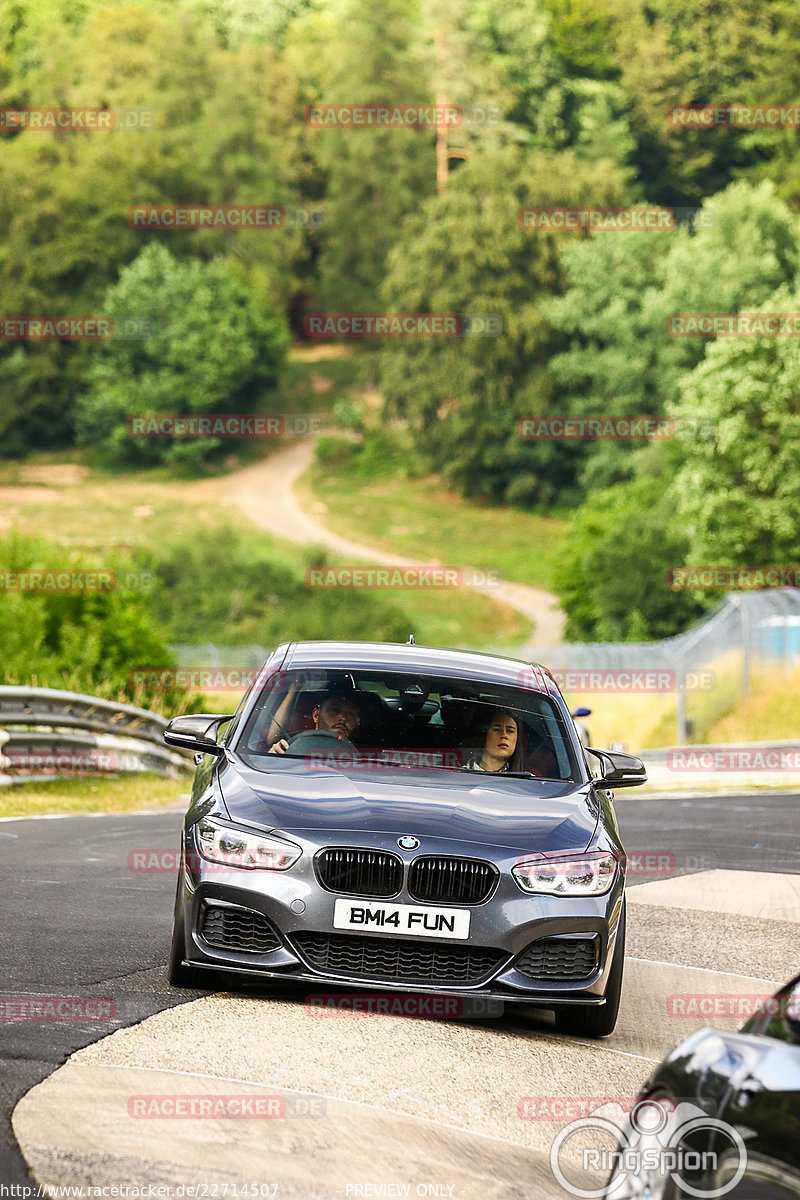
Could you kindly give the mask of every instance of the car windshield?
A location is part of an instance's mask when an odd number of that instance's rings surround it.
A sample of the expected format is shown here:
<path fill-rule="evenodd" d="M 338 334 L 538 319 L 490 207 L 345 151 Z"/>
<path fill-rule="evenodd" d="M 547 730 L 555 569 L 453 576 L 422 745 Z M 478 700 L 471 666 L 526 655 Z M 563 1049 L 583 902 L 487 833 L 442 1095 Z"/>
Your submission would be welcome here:
<path fill-rule="evenodd" d="M 369 669 L 315 670 L 280 671 L 267 677 L 236 746 L 259 770 L 276 765 L 278 758 L 303 759 L 312 768 L 326 769 L 467 771 L 558 780 L 573 780 L 578 777 L 575 755 L 558 706 L 547 692 L 531 686 L 529 671 L 521 687 L 465 679 Z"/>

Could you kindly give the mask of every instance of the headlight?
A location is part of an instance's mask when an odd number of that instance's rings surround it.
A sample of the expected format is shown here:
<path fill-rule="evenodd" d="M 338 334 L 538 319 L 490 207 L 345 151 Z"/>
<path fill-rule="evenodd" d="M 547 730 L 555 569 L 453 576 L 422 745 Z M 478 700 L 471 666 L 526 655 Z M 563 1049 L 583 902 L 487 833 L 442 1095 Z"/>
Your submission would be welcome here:
<path fill-rule="evenodd" d="M 197 846 L 201 856 L 208 860 L 228 866 L 246 869 L 260 869 L 282 871 L 292 866 L 302 854 L 301 848 L 274 837 L 254 834 L 244 830 L 227 826 L 207 818 L 201 820 L 195 827 Z"/>
<path fill-rule="evenodd" d="M 563 896 L 588 896 L 605 894 L 611 887 L 615 879 L 618 865 L 615 856 L 608 852 L 596 851 L 580 855 L 530 856 L 520 860 L 512 869 L 512 874 L 523 891 L 530 893 Z"/>

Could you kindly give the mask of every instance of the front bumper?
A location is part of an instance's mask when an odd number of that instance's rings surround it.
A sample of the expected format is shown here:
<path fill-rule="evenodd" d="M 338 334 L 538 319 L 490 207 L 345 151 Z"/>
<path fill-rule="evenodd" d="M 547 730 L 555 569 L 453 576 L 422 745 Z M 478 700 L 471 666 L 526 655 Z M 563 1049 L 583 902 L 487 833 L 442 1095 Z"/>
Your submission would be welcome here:
<path fill-rule="evenodd" d="M 345 971 L 317 966 L 302 945 L 303 935 L 318 934 L 343 944 L 339 939 L 375 939 L 386 944 L 407 940 L 376 932 L 353 934 L 333 927 L 333 910 L 337 894 L 325 889 L 315 875 L 312 858 L 320 846 L 307 845 L 301 859 L 287 872 L 247 871 L 216 866 L 192 855 L 191 866 L 184 864 L 182 879 L 186 965 L 255 981 L 279 980 L 312 985 L 317 989 L 330 987 L 411 994 L 469 996 L 550 1007 L 571 1004 L 602 1004 L 622 906 L 624 880 L 620 874 L 608 894 L 596 897 L 553 897 L 524 895 L 509 873 L 516 857 L 487 856 L 485 846 L 459 850 L 494 862 L 501 872 L 498 885 L 488 900 L 468 908 L 472 916 L 468 941 L 414 937 L 414 948 L 454 949 L 457 957 L 464 946 L 496 955 L 495 961 L 474 982 L 452 981 L 444 971 L 435 978 L 392 978 L 369 970 Z M 560 944 L 573 938 L 592 939 L 596 950 L 594 967 L 580 979 L 537 978 L 518 969 L 520 956 L 539 939 L 558 939 Z M 203 935 L 204 916 L 208 907 L 258 914 L 275 933 L 274 948 L 253 951 L 210 943 Z M 420 904 L 403 890 L 390 903 Z M 432 853 L 452 853 L 452 844 L 426 846 Z"/>

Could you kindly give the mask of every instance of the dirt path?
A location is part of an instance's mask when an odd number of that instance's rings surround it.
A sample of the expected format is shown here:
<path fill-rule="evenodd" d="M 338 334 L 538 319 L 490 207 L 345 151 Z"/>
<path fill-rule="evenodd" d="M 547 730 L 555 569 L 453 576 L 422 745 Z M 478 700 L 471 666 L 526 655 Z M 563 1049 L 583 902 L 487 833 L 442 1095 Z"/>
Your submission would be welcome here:
<path fill-rule="evenodd" d="M 234 503 L 257 526 L 276 535 L 299 543 L 321 545 L 339 555 L 400 568 L 423 565 L 417 561 L 357 542 L 329 530 L 316 518 L 300 507 L 294 492 L 295 484 L 312 463 L 313 441 L 307 440 L 295 444 L 263 461 L 215 482 L 224 486 L 224 498 Z M 536 624 L 534 634 L 522 650 L 524 657 L 530 657 L 529 648 L 556 645 L 563 639 L 564 617 L 556 596 L 548 592 L 517 583 L 505 582 L 491 589 L 491 596 L 521 613 Z M 483 593 L 487 588 L 467 583 Z"/>

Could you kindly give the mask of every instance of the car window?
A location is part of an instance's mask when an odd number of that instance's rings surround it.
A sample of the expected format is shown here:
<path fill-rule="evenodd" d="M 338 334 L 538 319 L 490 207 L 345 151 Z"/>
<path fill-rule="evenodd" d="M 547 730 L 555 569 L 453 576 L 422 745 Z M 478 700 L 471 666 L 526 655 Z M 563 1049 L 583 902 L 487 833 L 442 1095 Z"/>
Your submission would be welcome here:
<path fill-rule="evenodd" d="M 283 755 L 369 769 L 404 767 L 441 771 L 468 770 L 562 780 L 576 779 L 577 764 L 562 712 L 549 694 L 530 686 L 518 687 L 459 678 L 375 670 L 315 671 L 280 672 L 263 681 L 262 690 L 237 743 L 237 751 L 252 756 L 260 770 L 275 764 L 261 761 L 281 741 Z M 331 729 L 332 698 L 345 696 L 356 711 L 356 723 L 339 720 Z"/>

